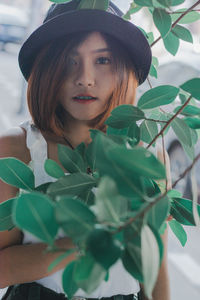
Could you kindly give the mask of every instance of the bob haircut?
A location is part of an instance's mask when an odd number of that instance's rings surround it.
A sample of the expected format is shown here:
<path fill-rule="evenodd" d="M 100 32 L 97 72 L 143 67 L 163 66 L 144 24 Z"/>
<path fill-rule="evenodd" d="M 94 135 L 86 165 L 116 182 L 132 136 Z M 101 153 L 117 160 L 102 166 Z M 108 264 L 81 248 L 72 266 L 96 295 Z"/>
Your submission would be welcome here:
<path fill-rule="evenodd" d="M 62 137 L 66 135 L 66 130 L 64 126 L 67 114 L 60 103 L 59 96 L 62 86 L 70 74 L 70 69 L 68 63 L 68 57 L 72 50 L 80 45 L 87 37 L 92 32 L 85 32 L 83 33 L 73 34 L 69 36 L 53 41 L 41 50 L 34 63 L 31 74 L 28 81 L 28 89 L 27 93 L 28 105 L 31 116 L 36 127 L 42 131 L 50 133 Z M 107 34 L 101 33 L 112 53 L 114 73 L 116 78 L 116 87 L 108 102 L 104 112 L 89 123 L 90 127 L 105 131 L 107 126 L 104 123 L 114 108 L 122 104 L 133 104 L 135 100 L 135 94 L 138 83 L 138 79 L 135 74 L 133 65 L 126 50 L 124 48 L 117 40 Z"/>

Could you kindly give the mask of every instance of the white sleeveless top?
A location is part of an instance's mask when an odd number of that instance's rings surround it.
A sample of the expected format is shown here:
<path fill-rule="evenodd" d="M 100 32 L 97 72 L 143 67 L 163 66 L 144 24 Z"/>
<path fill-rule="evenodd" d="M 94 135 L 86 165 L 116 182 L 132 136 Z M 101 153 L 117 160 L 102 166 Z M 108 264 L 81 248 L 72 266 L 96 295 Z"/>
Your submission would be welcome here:
<path fill-rule="evenodd" d="M 95 298 L 108 297 L 119 294 L 123 295 L 134 294 L 139 292 L 140 288 L 138 281 L 133 278 L 125 269 L 120 259 L 110 268 L 109 275 L 109 281 L 103 281 L 100 285 L 94 292 L 88 295 L 81 288 L 76 292 L 75 296 L 78 296 L 88 298 Z M 44 163 L 48 156 L 47 151 L 47 144 L 44 138 L 41 133 L 30 121 L 27 121 L 19 125 L 26 130 L 27 136 L 26 140 L 27 146 L 30 151 L 31 159 L 31 166 L 33 169 L 35 177 L 35 182 L 36 186 L 40 185 L 47 182 L 54 181 L 55 179 L 48 175 L 46 173 L 44 169 Z M 59 293 L 64 293 L 62 286 L 62 274 L 63 270 L 59 270 L 53 274 L 36 281 L 38 283 Z M 41 242 L 40 240 L 28 232 L 24 231 L 23 244 L 37 243 Z M 59 234 L 58 238 L 63 236 Z"/>

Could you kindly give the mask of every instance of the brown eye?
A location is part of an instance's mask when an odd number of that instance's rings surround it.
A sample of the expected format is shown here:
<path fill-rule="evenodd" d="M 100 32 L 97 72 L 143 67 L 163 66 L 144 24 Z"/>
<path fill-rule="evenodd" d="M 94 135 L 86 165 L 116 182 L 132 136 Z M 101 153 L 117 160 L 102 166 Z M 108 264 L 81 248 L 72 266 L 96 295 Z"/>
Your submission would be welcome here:
<path fill-rule="evenodd" d="M 96 64 L 111 64 L 111 59 L 108 57 L 99 57 L 96 62 L 98 63 Z"/>
<path fill-rule="evenodd" d="M 74 58 L 70 57 L 69 59 L 68 57 L 68 65 L 71 66 L 77 65 L 78 63 Z"/>

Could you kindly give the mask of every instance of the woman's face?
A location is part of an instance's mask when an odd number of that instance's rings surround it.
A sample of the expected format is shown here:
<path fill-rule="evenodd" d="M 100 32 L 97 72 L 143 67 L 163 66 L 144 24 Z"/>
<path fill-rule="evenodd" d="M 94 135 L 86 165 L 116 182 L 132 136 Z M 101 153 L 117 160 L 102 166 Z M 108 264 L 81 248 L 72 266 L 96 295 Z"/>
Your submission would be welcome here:
<path fill-rule="evenodd" d="M 60 101 L 65 110 L 70 114 L 73 119 L 81 121 L 90 121 L 92 120 L 105 111 L 108 102 L 112 94 L 115 84 L 115 75 L 113 71 L 113 65 L 111 52 L 105 40 L 99 32 L 93 32 L 76 48 L 70 53 L 68 67 L 69 69 L 68 76 L 61 90 Z"/>

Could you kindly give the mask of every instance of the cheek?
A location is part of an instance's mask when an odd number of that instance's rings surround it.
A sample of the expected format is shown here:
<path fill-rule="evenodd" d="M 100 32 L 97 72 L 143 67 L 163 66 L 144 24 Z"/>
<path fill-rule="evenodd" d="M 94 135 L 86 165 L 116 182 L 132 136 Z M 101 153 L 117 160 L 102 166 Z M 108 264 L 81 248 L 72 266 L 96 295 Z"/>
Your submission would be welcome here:
<path fill-rule="evenodd" d="M 116 80 L 115 76 L 112 75 L 114 74 L 104 74 L 106 75 L 102 76 L 102 83 L 103 91 L 106 92 L 106 93 L 111 95 L 113 92 L 113 91 L 116 87 Z"/>

